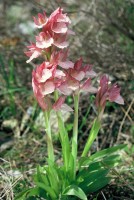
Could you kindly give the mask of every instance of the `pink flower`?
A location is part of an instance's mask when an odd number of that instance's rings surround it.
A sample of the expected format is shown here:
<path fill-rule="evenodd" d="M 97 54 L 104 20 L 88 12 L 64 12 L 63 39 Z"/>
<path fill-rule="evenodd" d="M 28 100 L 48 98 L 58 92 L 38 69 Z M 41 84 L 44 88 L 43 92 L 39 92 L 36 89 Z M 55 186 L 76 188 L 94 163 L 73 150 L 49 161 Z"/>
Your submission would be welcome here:
<path fill-rule="evenodd" d="M 55 45 L 57 47 L 62 49 L 67 47 L 69 44 L 66 40 L 67 38 L 67 33 L 63 34 L 59 33 L 60 34 L 56 33 L 55 33 L 53 37 L 54 43 L 53 41 L 53 45 Z"/>
<path fill-rule="evenodd" d="M 28 49 L 29 47 L 29 51 L 24 53 L 29 57 L 30 57 L 26 62 L 28 63 L 34 59 L 35 58 L 39 57 L 41 55 L 42 51 L 43 50 L 39 48 L 33 43 L 32 42 L 30 46 L 27 46 Z"/>
<path fill-rule="evenodd" d="M 49 20 L 50 21 L 62 22 L 67 23 L 71 23 L 70 19 L 69 18 L 66 13 L 64 14 L 62 13 L 63 9 L 59 8 L 58 8 L 50 15 Z"/>
<path fill-rule="evenodd" d="M 106 101 L 109 100 L 111 102 L 115 102 L 119 104 L 124 104 L 124 101 L 121 95 L 120 94 L 120 89 L 117 84 L 115 84 L 111 86 L 109 86 L 109 78 L 105 75 L 103 75 L 100 80 L 100 85 L 99 89 L 97 93 L 96 99 L 96 103 L 97 107 L 99 107 L 103 109 L 105 108 Z"/>
<path fill-rule="evenodd" d="M 68 75 L 66 75 L 66 77 L 65 81 L 61 84 L 60 85 L 58 88 L 59 92 L 60 92 L 65 95 L 69 95 L 74 91 L 78 90 L 80 85 L 79 86 L 79 81 L 75 80 L 75 79 Z"/>
<path fill-rule="evenodd" d="M 81 57 L 79 60 L 78 59 L 74 65 L 74 68 L 72 69 L 70 69 L 70 73 L 72 77 L 79 81 L 83 80 L 84 78 L 95 77 L 96 75 L 96 73 L 92 70 L 92 66 L 90 65 L 88 65 L 82 66 L 82 63 L 83 61 Z"/>
<path fill-rule="evenodd" d="M 38 37 L 37 35 L 36 38 L 36 45 L 37 47 L 42 49 L 50 47 L 53 43 L 53 39 L 49 32 L 47 31 L 45 32 L 40 32 Z"/>
<path fill-rule="evenodd" d="M 62 50 L 58 52 L 54 51 L 51 56 L 50 61 L 50 63 L 54 64 L 55 63 L 64 69 L 66 69 L 73 68 L 74 64 L 73 62 L 68 60 L 68 58 L 67 60 L 68 50 L 64 51 Z"/>
<path fill-rule="evenodd" d="M 47 62 L 43 62 L 41 65 L 37 66 L 36 70 L 33 72 L 35 72 L 34 75 L 35 78 L 38 83 L 42 83 L 47 81 L 49 79 L 53 77 L 56 69 L 57 65 L 52 65 Z"/>
<path fill-rule="evenodd" d="M 68 16 L 66 15 L 68 14 L 64 14 L 62 13 L 63 9 L 59 8 L 53 12 L 50 16 L 49 19 L 49 23 L 51 24 L 51 28 L 54 33 L 67 33 L 68 29 L 68 26 L 71 22 Z"/>
<path fill-rule="evenodd" d="M 41 28 L 47 24 L 48 20 L 47 16 L 46 18 L 46 13 L 44 12 L 43 14 L 39 13 L 38 15 L 38 19 L 37 20 L 34 16 L 33 19 L 34 17 L 34 22 L 37 28 Z"/>

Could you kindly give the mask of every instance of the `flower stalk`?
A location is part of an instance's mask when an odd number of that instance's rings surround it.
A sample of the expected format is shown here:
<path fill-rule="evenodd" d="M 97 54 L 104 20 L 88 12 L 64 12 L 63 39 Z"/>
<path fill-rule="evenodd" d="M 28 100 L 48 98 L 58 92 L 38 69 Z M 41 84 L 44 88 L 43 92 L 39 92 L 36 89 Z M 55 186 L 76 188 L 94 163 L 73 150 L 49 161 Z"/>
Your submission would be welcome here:
<path fill-rule="evenodd" d="M 89 152 L 91 146 L 96 138 L 101 126 L 101 122 L 100 122 L 99 118 L 96 118 L 94 121 L 89 135 L 85 146 L 83 151 L 81 157 L 85 157 L 88 156 L 88 152 Z"/>
<path fill-rule="evenodd" d="M 46 127 L 47 141 L 47 145 L 48 157 L 53 163 L 55 159 L 54 156 L 54 150 L 53 145 L 51 132 L 50 117 L 48 111 L 46 111 L 44 112 L 45 122 Z"/>
<path fill-rule="evenodd" d="M 78 141 L 78 117 L 79 101 L 79 92 L 78 94 L 74 94 L 74 122 L 73 129 L 72 144 L 72 153 L 74 160 L 74 178 L 75 180 L 76 173 L 76 169 L 77 165 L 76 167 L 77 156 L 78 144 L 77 145 Z"/>
<path fill-rule="evenodd" d="M 67 173 L 69 166 L 70 151 L 70 147 L 68 134 L 65 128 L 63 119 L 61 113 L 61 111 L 57 111 L 56 114 L 57 114 L 58 124 L 60 136 L 60 138 L 62 149 L 62 154 L 65 165 L 65 169 Z M 58 97 L 58 93 L 56 90 L 54 93 L 55 100 L 56 100 L 60 97 Z"/>

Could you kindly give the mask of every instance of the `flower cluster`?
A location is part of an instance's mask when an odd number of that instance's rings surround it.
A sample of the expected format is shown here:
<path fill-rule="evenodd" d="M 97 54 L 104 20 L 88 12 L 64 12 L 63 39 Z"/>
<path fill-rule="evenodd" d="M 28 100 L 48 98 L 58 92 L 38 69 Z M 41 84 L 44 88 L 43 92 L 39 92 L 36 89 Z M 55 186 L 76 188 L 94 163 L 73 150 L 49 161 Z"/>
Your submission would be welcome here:
<path fill-rule="evenodd" d="M 32 45 L 28 46 L 29 50 L 28 52 L 25 52 L 28 57 L 30 57 L 27 63 L 36 58 L 42 54 L 44 55 L 46 51 L 50 53 L 52 52 L 52 47 L 57 47 L 61 49 L 62 49 L 68 46 L 68 42 L 66 40 L 68 35 L 73 33 L 72 31 L 68 29 L 68 26 L 71 22 L 67 14 L 63 14 L 61 8 L 59 8 L 56 10 L 51 14 L 49 18 L 48 19 L 45 12 L 42 14 L 39 13 L 37 19 L 34 17 L 35 26 L 38 28 L 42 28 L 42 29 L 38 36 L 36 36 L 36 43 L 32 43 L 30 44 Z"/>
<path fill-rule="evenodd" d="M 38 36 L 36 36 L 36 42 L 28 46 L 29 51 L 24 53 L 29 57 L 27 63 L 40 56 L 46 59 L 42 64 L 38 65 L 32 74 L 32 83 L 34 94 L 40 106 L 44 110 L 49 110 L 53 109 L 57 110 L 59 109 L 71 110 L 64 102 L 66 96 L 73 94 L 77 94 L 82 91 L 93 93 L 97 93 L 96 98 L 96 104 L 99 109 L 105 107 L 106 100 L 113 101 L 120 104 L 123 104 L 123 100 L 120 94 L 120 88 L 115 84 L 110 88 L 108 82 L 108 77 L 104 75 L 100 81 L 100 85 L 99 90 L 92 86 L 92 79 L 97 75 L 92 69 L 92 65 L 83 65 L 82 62 L 83 62 L 82 58 L 79 59 L 74 63 L 68 59 L 68 50 L 63 49 L 68 46 L 67 36 L 73 33 L 68 27 L 71 22 L 67 14 L 63 14 L 63 9 L 59 8 L 51 14 L 49 18 L 47 17 L 45 11 L 43 14 L 39 13 L 37 18 L 34 17 L 35 26 L 41 30 Z M 58 91 L 60 97 L 54 101 L 55 102 L 50 101 L 49 94 Z"/>

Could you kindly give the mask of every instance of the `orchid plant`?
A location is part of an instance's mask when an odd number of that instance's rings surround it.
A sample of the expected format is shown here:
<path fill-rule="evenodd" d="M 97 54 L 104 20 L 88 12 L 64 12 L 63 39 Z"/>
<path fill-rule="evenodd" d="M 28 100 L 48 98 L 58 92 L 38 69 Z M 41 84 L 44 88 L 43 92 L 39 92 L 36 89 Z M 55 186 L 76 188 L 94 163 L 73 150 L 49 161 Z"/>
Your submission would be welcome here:
<path fill-rule="evenodd" d="M 27 47 L 30 50 L 24 53 L 30 58 L 26 61 L 28 63 L 40 56 L 43 60 L 42 64 L 38 65 L 33 71 L 32 76 L 32 85 L 34 94 L 37 101 L 44 113 L 47 139 L 47 149 L 48 157 L 44 166 L 38 166 L 37 171 L 34 177 L 35 187 L 27 189 L 19 194 L 16 198 L 17 200 L 44 199 L 54 200 L 61 199 L 80 199 L 87 200 L 89 194 L 97 191 L 107 185 L 113 177 L 110 174 L 110 169 L 114 167 L 120 163 L 120 156 L 116 151 L 125 147 L 125 145 L 121 145 L 102 150 L 89 156 L 89 153 L 91 146 L 96 138 L 101 126 L 101 121 L 105 108 L 107 100 L 120 104 L 124 104 L 123 98 L 120 94 L 120 87 L 116 84 L 111 85 L 111 84 L 107 75 L 101 75 L 99 87 L 97 88 L 92 85 L 92 79 L 98 75 L 93 70 L 91 64 L 83 65 L 82 57 L 74 63 L 68 59 L 68 36 L 75 35 L 73 31 L 68 28 L 71 22 L 67 14 L 63 14 L 63 9 L 59 8 L 48 17 L 47 17 L 45 11 L 43 14 L 39 13 L 37 18 L 34 17 L 34 21 L 35 25 L 40 31 L 39 35 L 36 38 L 36 42 Z M 79 99 L 82 92 L 88 92 L 95 95 L 96 93 L 96 98 L 95 102 L 98 113 L 97 116 L 93 122 L 89 135 L 84 147 L 82 154 L 78 158 L 78 121 Z M 57 164 L 54 152 L 53 140 L 50 122 L 50 117 L 52 109 L 56 112 L 58 120 L 59 138 L 61 145 L 61 151 L 62 158 L 60 164 Z M 61 110 L 74 113 L 74 121 L 72 134 L 70 138 L 65 127 Z M 72 96 L 74 100 L 74 105 L 73 109 L 65 103 L 66 97 Z"/>

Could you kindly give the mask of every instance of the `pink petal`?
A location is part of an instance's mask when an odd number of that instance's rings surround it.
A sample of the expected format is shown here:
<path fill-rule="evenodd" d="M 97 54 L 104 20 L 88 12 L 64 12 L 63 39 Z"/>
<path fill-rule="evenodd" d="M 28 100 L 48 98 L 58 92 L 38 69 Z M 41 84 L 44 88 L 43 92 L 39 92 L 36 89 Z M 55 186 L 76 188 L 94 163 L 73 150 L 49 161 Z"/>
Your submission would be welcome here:
<path fill-rule="evenodd" d="M 64 62 L 59 62 L 59 66 L 60 66 L 65 69 L 73 68 L 74 67 L 74 63 L 70 61 L 62 61 Z"/>
<path fill-rule="evenodd" d="M 44 100 L 44 96 L 43 98 L 38 98 L 37 100 L 39 104 L 42 109 L 42 110 L 46 110 L 48 106 L 47 105 Z"/>
<path fill-rule="evenodd" d="M 67 14 L 59 14 L 57 20 L 57 22 L 62 22 L 71 23 L 71 21 L 68 16 L 65 15 Z"/>
<path fill-rule="evenodd" d="M 38 41 L 36 42 L 36 46 L 39 48 L 43 48 L 41 49 L 46 48 L 47 48 L 51 46 L 53 42 L 53 38 L 48 38 L 50 39 L 47 39 L 43 41 Z"/>
<path fill-rule="evenodd" d="M 33 17 L 35 25 L 37 28 L 41 28 L 47 24 L 48 20 L 47 16 L 46 18 L 46 13 L 44 12 L 43 14 L 39 13 L 38 15 L 38 19 L 37 19 L 34 17 Z"/>
<path fill-rule="evenodd" d="M 81 71 L 75 71 L 71 73 L 71 76 L 77 80 L 80 81 L 85 77 L 85 72 Z"/>
<path fill-rule="evenodd" d="M 44 82 L 50 78 L 51 76 L 52 78 L 52 72 L 48 69 L 43 69 L 42 73 L 42 77 L 40 78 L 39 82 Z"/>
<path fill-rule="evenodd" d="M 42 86 L 41 90 L 42 88 L 42 94 L 45 95 L 49 94 L 53 92 L 54 92 L 55 88 L 55 86 L 53 82 L 52 81 L 48 81 Z"/>
<path fill-rule="evenodd" d="M 70 44 L 66 41 L 62 42 L 58 41 L 54 41 L 54 43 L 53 44 L 59 48 L 63 49 L 64 48 L 65 48 Z"/>
<path fill-rule="evenodd" d="M 41 54 L 39 51 L 34 51 L 30 58 L 25 62 L 28 63 L 30 62 L 35 58 L 39 57 Z"/>
<path fill-rule="evenodd" d="M 61 22 L 62 23 L 54 23 L 53 28 L 52 26 L 52 31 L 56 33 L 66 33 L 68 28 L 67 27 L 65 23 Z"/>
<path fill-rule="evenodd" d="M 73 110 L 71 107 L 66 104 L 62 104 L 61 109 L 61 110 L 69 112 L 72 112 Z"/>
<path fill-rule="evenodd" d="M 68 88 L 75 91 L 75 90 L 79 89 L 79 85 L 80 87 L 79 82 L 80 81 L 73 80 L 75 79 L 72 79 L 68 80 Z"/>
<path fill-rule="evenodd" d="M 72 93 L 72 89 L 68 88 L 68 85 L 65 83 L 63 83 L 63 85 L 62 83 L 58 89 L 62 94 L 66 95 L 70 95 Z"/>
<path fill-rule="evenodd" d="M 82 65 L 82 63 L 83 61 L 81 57 L 79 60 L 77 60 L 74 66 L 74 67 L 76 70 L 80 70 L 80 69 Z"/>
<path fill-rule="evenodd" d="M 87 79 L 81 87 L 81 89 L 87 92 L 94 93 L 96 93 L 98 91 L 97 88 L 93 87 L 91 84 L 91 79 L 89 79 L 91 78 Z"/>
<path fill-rule="evenodd" d="M 121 95 L 118 95 L 114 102 L 118 103 L 119 104 L 124 105 L 124 101 Z"/>
<path fill-rule="evenodd" d="M 59 98 L 53 105 L 53 109 L 57 111 L 58 110 L 60 110 L 62 105 L 65 101 L 65 97 L 61 97 L 63 96 L 59 97 Z"/>
<path fill-rule="evenodd" d="M 87 71 L 86 73 L 86 77 L 90 77 L 93 78 L 97 76 L 96 71 L 95 73 L 92 69 L 91 71 Z"/>
<path fill-rule="evenodd" d="M 47 48 L 51 46 L 53 42 L 53 39 L 49 33 L 50 32 L 40 32 L 39 36 L 36 36 L 36 46 L 39 48 Z"/>
<path fill-rule="evenodd" d="M 64 77 L 65 75 L 66 74 L 62 71 L 58 69 L 57 69 L 55 73 L 55 77 L 58 78 Z"/>

